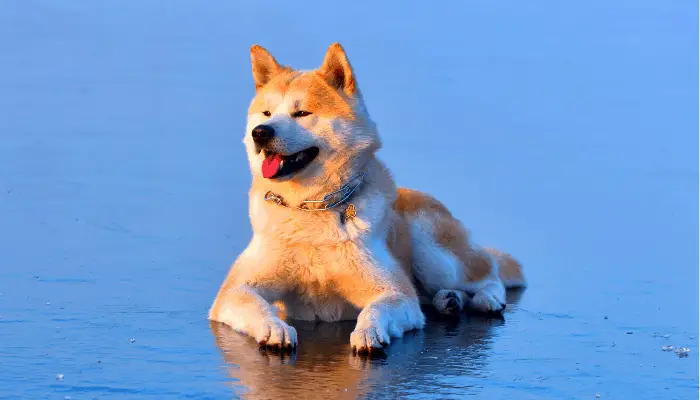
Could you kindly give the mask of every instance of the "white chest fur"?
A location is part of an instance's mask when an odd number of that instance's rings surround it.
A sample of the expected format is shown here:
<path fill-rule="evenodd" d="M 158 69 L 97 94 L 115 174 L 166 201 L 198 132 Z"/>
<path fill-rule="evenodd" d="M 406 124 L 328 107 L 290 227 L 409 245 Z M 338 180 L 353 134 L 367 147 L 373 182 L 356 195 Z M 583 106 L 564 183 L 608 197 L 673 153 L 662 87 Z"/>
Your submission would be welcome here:
<path fill-rule="evenodd" d="M 262 194 L 252 194 L 250 205 L 250 214 L 256 245 L 255 258 L 263 262 L 256 263 L 268 279 L 276 281 L 275 285 L 279 290 L 277 299 L 284 301 L 285 313 L 293 319 L 331 321 L 356 319 L 359 312 L 358 308 L 347 302 L 338 289 L 344 282 L 355 281 L 349 266 L 362 269 L 369 253 L 384 259 L 387 224 L 386 217 L 390 210 L 386 197 L 366 186 L 362 193 L 352 199 L 356 214 L 344 221 L 340 216 L 342 212 L 333 210 L 313 212 L 295 210 L 264 200 Z"/>

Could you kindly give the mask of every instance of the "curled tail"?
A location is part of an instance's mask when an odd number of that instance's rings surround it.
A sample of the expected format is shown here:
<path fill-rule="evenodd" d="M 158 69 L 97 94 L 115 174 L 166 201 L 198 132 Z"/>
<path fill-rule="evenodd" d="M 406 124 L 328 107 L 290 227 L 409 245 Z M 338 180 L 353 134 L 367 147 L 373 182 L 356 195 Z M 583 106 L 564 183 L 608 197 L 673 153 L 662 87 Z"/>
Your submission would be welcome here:
<path fill-rule="evenodd" d="M 499 275 L 501 280 L 506 288 L 522 288 L 527 286 L 523 272 L 522 265 L 509 254 L 492 248 L 485 248 L 485 250 L 495 258 L 499 265 Z"/>

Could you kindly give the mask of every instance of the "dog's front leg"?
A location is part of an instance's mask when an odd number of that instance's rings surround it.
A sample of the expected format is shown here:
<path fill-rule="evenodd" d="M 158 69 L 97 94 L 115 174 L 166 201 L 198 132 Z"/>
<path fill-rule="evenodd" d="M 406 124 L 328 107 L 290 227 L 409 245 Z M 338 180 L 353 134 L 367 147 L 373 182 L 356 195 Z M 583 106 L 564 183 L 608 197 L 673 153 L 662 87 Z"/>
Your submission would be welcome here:
<path fill-rule="evenodd" d="M 343 293 L 349 301 L 363 309 L 358 316 L 355 330 L 351 333 L 350 342 L 354 351 L 363 352 L 371 352 L 389 344 L 392 338 L 400 337 L 407 331 L 424 327 L 425 318 L 421 310 L 415 290 L 409 278 L 386 248 L 382 245 L 378 245 L 372 250 L 363 250 L 358 259 L 350 264 L 355 267 L 350 269 L 353 274 L 352 284 L 343 285 Z"/>
<path fill-rule="evenodd" d="M 351 334 L 350 340 L 353 350 L 361 353 L 376 350 L 388 345 L 393 337 L 401 337 L 404 332 L 424 327 L 424 318 L 417 300 L 405 294 L 396 292 L 388 292 L 381 295 L 362 310 L 358 317 L 356 328 Z"/>
<path fill-rule="evenodd" d="M 232 267 L 211 308 L 209 315 L 209 319 L 227 324 L 237 331 L 253 337 L 262 345 L 273 347 L 294 348 L 297 344 L 297 334 L 295 329 L 284 322 L 277 315 L 277 310 L 270 304 L 279 300 L 284 294 L 285 288 L 275 283 L 280 280 L 270 278 L 277 275 L 276 267 L 265 266 L 276 265 L 275 261 L 264 262 L 265 258 L 260 256 L 262 246 L 254 237 L 247 249 L 241 254 Z"/>
<path fill-rule="evenodd" d="M 210 319 L 225 323 L 238 331 L 253 337 L 261 345 L 274 348 L 294 348 L 297 344 L 297 335 L 296 330 L 278 317 L 275 308 L 260 293 L 268 294 L 267 298 L 274 295 L 268 290 L 264 290 L 245 284 L 223 288 L 210 312 Z"/>

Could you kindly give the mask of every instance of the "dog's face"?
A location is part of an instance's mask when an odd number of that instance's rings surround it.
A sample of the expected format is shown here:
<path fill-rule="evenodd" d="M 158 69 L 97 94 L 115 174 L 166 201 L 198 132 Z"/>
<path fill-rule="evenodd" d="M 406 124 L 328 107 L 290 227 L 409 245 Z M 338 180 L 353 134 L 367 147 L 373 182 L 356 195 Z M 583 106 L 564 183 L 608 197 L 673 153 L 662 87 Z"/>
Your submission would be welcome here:
<path fill-rule="evenodd" d="M 333 175 L 354 169 L 363 157 L 376 151 L 380 145 L 374 124 L 368 116 L 351 67 L 341 46 L 336 43 L 329 48 L 321 67 L 315 70 L 303 72 L 279 65 L 263 47 L 255 46 L 251 48 L 252 69 L 257 93 L 250 104 L 244 141 L 253 177 L 267 180 L 270 185 L 283 182 L 291 182 L 306 186 L 316 185 Z"/>

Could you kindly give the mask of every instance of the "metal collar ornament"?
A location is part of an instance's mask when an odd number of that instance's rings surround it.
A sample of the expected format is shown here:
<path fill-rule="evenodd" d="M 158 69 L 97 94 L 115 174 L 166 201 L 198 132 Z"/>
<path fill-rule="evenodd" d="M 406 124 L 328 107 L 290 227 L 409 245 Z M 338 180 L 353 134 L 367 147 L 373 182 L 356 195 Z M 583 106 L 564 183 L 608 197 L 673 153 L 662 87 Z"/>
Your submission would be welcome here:
<path fill-rule="evenodd" d="M 281 196 L 270 191 L 266 192 L 264 196 L 264 200 L 273 202 L 283 207 L 293 209 L 312 212 L 333 210 L 346 203 L 350 198 L 358 189 L 363 184 L 364 173 L 351 180 L 351 182 L 357 182 L 353 185 L 345 184 L 339 189 L 326 195 L 320 200 L 308 200 L 302 201 L 301 205 L 297 206 L 292 206 L 286 203 Z M 354 204 L 349 204 L 343 213 L 341 213 L 341 222 L 345 223 L 348 220 L 356 216 L 356 210 Z M 309 205 L 321 205 L 317 208 L 309 208 Z"/>

